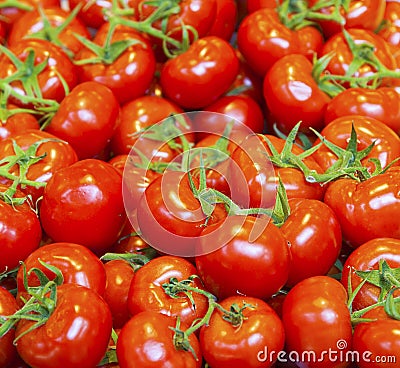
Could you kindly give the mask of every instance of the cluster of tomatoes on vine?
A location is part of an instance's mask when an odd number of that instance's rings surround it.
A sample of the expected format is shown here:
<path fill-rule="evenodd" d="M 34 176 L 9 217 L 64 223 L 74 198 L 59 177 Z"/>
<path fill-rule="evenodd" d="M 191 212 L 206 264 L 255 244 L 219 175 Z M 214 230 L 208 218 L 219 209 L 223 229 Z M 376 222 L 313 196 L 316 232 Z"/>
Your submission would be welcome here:
<path fill-rule="evenodd" d="M 395 367 L 400 358 L 399 347 L 400 181 L 400 48 L 399 1 L 337 0 L 110 0 L 106 1 L 6 0 L 0 4 L 0 367 L 213 367 L 260 367 L 296 365 L 311 367 Z M 334 350 L 338 353 L 335 360 L 325 352 Z"/>

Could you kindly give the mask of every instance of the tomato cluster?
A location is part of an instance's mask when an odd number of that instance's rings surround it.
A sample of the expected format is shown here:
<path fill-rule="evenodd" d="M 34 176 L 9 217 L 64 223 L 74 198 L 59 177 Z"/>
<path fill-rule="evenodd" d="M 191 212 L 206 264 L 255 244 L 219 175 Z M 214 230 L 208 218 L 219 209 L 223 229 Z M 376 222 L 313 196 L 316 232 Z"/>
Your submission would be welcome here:
<path fill-rule="evenodd" d="M 189 367 L 235 368 L 272 367 L 397 367 L 400 363 L 400 1 L 393 0 L 0 0 L 0 368 Z"/>

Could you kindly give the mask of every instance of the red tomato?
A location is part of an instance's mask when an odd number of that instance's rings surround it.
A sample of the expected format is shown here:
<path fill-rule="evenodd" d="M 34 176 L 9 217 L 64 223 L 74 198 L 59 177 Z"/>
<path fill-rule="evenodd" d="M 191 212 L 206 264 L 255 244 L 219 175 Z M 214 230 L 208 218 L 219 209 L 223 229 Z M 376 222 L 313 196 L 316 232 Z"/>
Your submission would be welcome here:
<path fill-rule="evenodd" d="M 376 119 L 386 124 L 398 134 L 400 134 L 400 95 L 394 88 L 386 87 L 382 87 L 377 89 L 357 88 L 351 88 L 344 91 L 337 95 L 328 103 L 324 119 L 326 125 L 333 120 L 339 117 L 347 115 L 360 115 Z"/>
<path fill-rule="evenodd" d="M 0 367 L 10 367 L 12 362 L 14 362 L 17 356 L 16 349 L 13 343 L 15 336 L 15 330 L 11 329 L 8 333 L 1 337 L 0 338 Z M 0 316 L 7 316 L 12 315 L 18 310 L 18 306 L 14 297 L 10 292 L 2 287 L 0 287 Z"/>
<path fill-rule="evenodd" d="M 72 9 L 81 4 L 81 8 L 78 14 L 78 18 L 84 22 L 86 26 L 94 28 L 98 28 L 106 22 L 106 16 L 104 11 L 111 10 L 112 4 L 112 0 L 94 0 L 96 1 L 88 0 L 69 0 L 69 5 L 72 11 Z"/>
<path fill-rule="evenodd" d="M 348 115 L 334 119 L 321 131 L 321 135 L 327 140 L 342 148 L 346 148 L 350 139 L 352 124 L 357 134 L 357 150 L 360 151 L 375 143 L 374 147 L 371 151 L 362 161 L 363 165 L 369 168 L 371 173 L 375 170 L 375 163 L 368 161 L 371 157 L 378 159 L 384 169 L 385 167 L 395 159 L 400 156 L 400 138 L 396 133 L 385 124 L 373 118 L 359 115 Z M 338 158 L 326 145 L 322 145 L 312 156 L 325 171 L 334 164 Z M 321 140 L 317 139 L 313 145 L 319 144 Z"/>
<path fill-rule="evenodd" d="M 344 287 L 348 287 L 349 278 L 351 277 L 351 285 L 353 292 L 363 280 L 357 275 L 355 271 L 369 271 L 378 269 L 380 260 L 385 260 L 391 268 L 396 268 L 400 267 L 400 240 L 391 238 L 375 238 L 361 245 L 351 253 L 344 264 L 341 281 Z M 361 288 L 354 298 L 352 305 L 353 310 L 360 310 L 373 304 L 377 303 L 380 293 L 380 288 L 372 284 L 367 281 Z"/>
<path fill-rule="evenodd" d="M 10 270 L 18 266 L 20 261 L 22 261 L 32 252 L 39 247 L 42 235 L 42 231 L 38 217 L 27 202 L 20 205 L 12 205 L 0 200 L 0 228 L 2 229 L 0 233 L 0 242 L 2 245 L 2 255 L 0 259 L 0 273 L 7 270 Z M 0 184 L 0 192 L 4 192 L 10 187 Z M 18 191 L 14 197 L 25 197 L 22 193 Z"/>
<path fill-rule="evenodd" d="M 302 280 L 312 276 L 325 275 L 334 264 L 340 253 L 342 240 L 340 225 L 333 210 L 321 201 L 310 199 L 299 199 L 289 199 L 290 214 L 281 228 L 282 232 L 289 243 L 291 258 L 289 276 L 286 286 L 291 287 Z"/>
<path fill-rule="evenodd" d="M 29 129 L 39 129 L 40 127 L 39 123 L 33 114 L 22 112 L 13 113 L 12 111 L 18 108 L 17 106 L 9 104 L 7 107 L 8 112 L 5 112 L 5 118 L 0 121 L 0 140 L 5 139 L 12 135 L 16 135 L 24 132 Z"/>
<path fill-rule="evenodd" d="M 77 367 L 90 368 L 99 363 L 106 351 L 111 333 L 112 324 L 111 313 L 106 303 L 94 290 L 75 284 L 64 284 L 57 287 L 57 300 L 54 310 L 45 324 L 20 337 L 17 343 L 17 350 L 21 357 L 29 366 L 47 368 L 61 367 L 70 368 Z M 36 322 L 24 320 L 17 324 L 16 337 L 28 330 Z"/>
<path fill-rule="evenodd" d="M 119 113 L 120 109 L 118 102 L 111 90 L 107 87 L 97 82 L 84 82 L 76 86 L 62 102 L 59 107 L 46 131 L 71 144 L 80 159 L 90 158 L 99 154 L 104 150 L 111 139 L 118 124 Z"/>
<path fill-rule="evenodd" d="M 134 275 L 134 269 L 129 263 L 121 259 L 116 259 L 105 263 L 104 267 L 106 272 L 107 280 L 107 284 L 104 295 L 104 299 L 109 307 L 112 315 L 114 328 L 122 328 L 125 323 L 129 320 L 128 297 L 131 281 Z"/>
<path fill-rule="evenodd" d="M 103 254 L 118 238 L 126 219 L 122 196 L 122 179 L 119 173 L 108 163 L 94 159 L 80 160 L 69 167 L 57 171 L 49 181 L 45 189 L 40 211 L 40 217 L 43 228 L 48 235 L 56 242 L 71 242 L 81 244 L 87 247 L 97 254 Z"/>
<path fill-rule="evenodd" d="M 13 25 L 7 39 L 8 46 L 10 47 L 17 44 L 21 39 L 30 37 L 48 39 L 73 55 L 79 51 L 83 46 L 81 42 L 73 35 L 76 34 L 89 39 L 90 37 L 90 33 L 83 23 L 79 19 L 75 18 L 60 32 L 58 34 L 55 29 L 64 25 L 70 13 L 57 6 L 43 8 L 40 12 L 38 9 L 31 12 L 27 12 L 16 21 Z M 51 27 L 46 29 L 44 22 L 43 13 Z"/>
<path fill-rule="evenodd" d="M 176 298 L 167 295 L 162 286 L 165 283 L 169 283 L 170 278 L 177 278 L 178 281 L 187 280 L 190 276 L 197 275 L 197 270 L 190 262 L 180 257 L 168 256 L 161 256 L 152 260 L 137 270 L 131 282 L 128 297 L 128 307 L 131 315 L 135 315 L 146 310 L 158 312 L 173 317 L 179 317 L 184 324 L 190 326 L 192 322 L 198 318 L 202 318 L 206 312 L 208 306 L 207 299 L 199 293 L 191 292 L 194 303 L 187 297 L 183 294 Z M 193 280 L 191 286 L 204 290 L 199 278 Z"/>
<path fill-rule="evenodd" d="M 354 351 L 358 353 L 361 358 L 358 363 L 358 367 L 363 368 L 393 368 L 398 367 L 398 363 L 400 360 L 400 336 L 400 321 L 391 319 L 389 320 L 381 320 L 372 322 L 360 323 L 355 328 L 353 338 L 353 343 Z"/>
<path fill-rule="evenodd" d="M 24 261 L 27 273 L 34 268 L 42 270 L 47 277 L 51 280 L 55 278 L 55 274 L 42 265 L 39 260 L 49 265 L 57 267 L 61 272 L 65 283 L 71 283 L 81 285 L 92 289 L 102 296 L 106 287 L 106 274 L 103 263 L 87 248 L 79 244 L 69 243 L 50 243 L 42 246 L 31 253 Z M 17 274 L 17 286 L 19 294 L 26 292 L 24 281 L 23 268 L 20 267 Z M 40 286 L 39 280 L 35 274 L 31 273 L 27 278 L 28 286 Z"/>
<path fill-rule="evenodd" d="M 375 238 L 384 237 L 388 237 L 400 239 L 400 228 L 398 225 L 398 216 L 400 216 L 400 199 L 399 195 L 400 187 L 400 167 L 396 166 L 391 168 L 384 173 L 378 175 L 359 183 L 355 180 L 346 178 L 336 180 L 329 185 L 325 194 L 324 202 L 330 206 L 336 214 L 341 225 L 344 240 L 351 246 L 355 248 L 366 242 Z"/>
<path fill-rule="evenodd" d="M 199 255 L 195 257 L 196 266 L 206 288 L 219 298 L 224 298 L 240 294 L 265 299 L 271 296 L 282 288 L 287 281 L 290 264 L 290 256 L 287 241 L 280 229 L 275 226 L 269 219 L 264 217 L 258 218 L 250 216 L 228 216 L 225 221 L 205 228 L 199 238 Z"/>
<path fill-rule="evenodd" d="M 197 361 L 191 351 L 177 350 L 174 344 L 174 332 L 172 329 L 177 324 L 174 318 L 152 311 L 143 311 L 130 319 L 121 330 L 117 343 L 117 355 L 120 368 L 132 368 L 136 367 L 147 368 L 172 367 L 177 368 L 200 368 L 202 361 L 201 352 L 197 338 L 193 333 L 189 337 L 189 341 L 197 357 Z"/>
<path fill-rule="evenodd" d="M 232 305 L 242 308 L 243 320 L 239 326 L 234 325 L 225 319 L 222 313 L 218 308 L 211 317 L 209 323 L 201 328 L 199 337 L 201 349 L 204 357 L 208 364 L 214 368 L 224 368 L 239 367 L 243 368 L 258 367 L 270 367 L 273 363 L 268 356 L 264 357 L 264 350 L 279 352 L 283 349 L 284 343 L 284 330 L 282 322 L 270 306 L 260 299 L 244 296 L 233 296 L 223 300 L 219 303 L 224 309 L 229 311 Z M 272 359 L 276 360 L 276 356 Z"/>
<path fill-rule="evenodd" d="M 239 62 L 233 47 L 226 41 L 218 37 L 212 36 L 207 36 L 196 41 L 191 45 L 187 51 L 174 58 L 167 61 L 162 68 L 160 80 L 162 91 L 165 96 L 183 108 L 190 109 L 197 109 L 208 105 L 217 100 L 223 93 L 227 91 L 237 76 L 239 69 Z"/>
<path fill-rule="evenodd" d="M 277 5 L 277 0 L 247 0 L 246 3 L 247 8 L 247 12 L 250 13 L 254 12 L 262 8 L 268 8 L 275 9 Z"/>
<path fill-rule="evenodd" d="M 226 40 L 226 41 L 230 41 L 235 30 L 236 25 L 238 16 L 237 5 L 235 0 L 216 0 L 216 6 L 217 4 L 215 19 L 209 31 L 208 30 L 208 35 L 216 36 Z"/>
<path fill-rule="evenodd" d="M 100 83 L 111 89 L 117 99 L 121 104 L 139 97 L 145 94 L 152 81 L 156 67 L 156 63 L 153 51 L 147 38 L 140 33 L 132 29 L 125 27 L 117 27 L 113 33 L 110 41 L 112 45 L 117 42 L 125 40 L 137 41 L 121 53 L 118 57 L 114 59 L 112 46 L 108 47 L 106 55 L 103 59 L 94 63 L 90 62 L 86 64 L 78 64 L 78 73 L 80 82 L 93 81 Z M 92 41 L 104 49 L 106 44 L 106 40 L 108 36 L 109 24 L 105 23 L 98 31 Z M 83 60 L 99 57 L 93 51 L 85 47 L 74 57 L 77 64 Z"/>
<path fill-rule="evenodd" d="M 291 289 L 285 298 L 283 305 L 283 313 L 282 318 L 286 335 L 286 350 L 293 356 L 305 357 L 305 361 L 297 363 L 305 367 L 319 367 L 323 368 L 344 366 L 348 363 L 340 362 L 338 353 L 336 361 L 330 358 L 326 352 L 331 350 L 342 353 L 344 357 L 351 347 L 352 329 L 349 311 L 346 304 L 347 298 L 346 290 L 339 282 L 328 276 L 314 276 L 300 282 Z M 316 357 L 313 361 L 312 356 L 303 355 L 304 351 L 313 352 Z M 295 356 L 293 352 L 298 352 Z"/>
<path fill-rule="evenodd" d="M 46 40 L 28 38 L 22 40 L 8 49 L 21 61 L 24 63 L 32 50 L 34 53 L 34 66 L 44 62 L 47 63 L 43 70 L 38 73 L 36 78 L 32 72 L 31 80 L 37 78 L 41 96 L 34 96 L 54 100 L 59 102 L 65 97 L 66 93 L 61 79 L 62 77 L 70 90 L 78 83 L 75 67 L 61 48 Z M 17 69 L 13 62 L 3 52 L 0 58 L 0 79 L 6 79 L 16 72 Z M 10 83 L 17 95 L 26 96 L 27 92 L 20 77 Z M 14 104 L 20 106 L 25 104 L 17 97 L 11 97 Z"/>
<path fill-rule="evenodd" d="M 265 77 L 263 87 L 265 100 L 269 110 L 276 119 L 277 128 L 287 135 L 300 120 L 302 123 L 300 129 L 307 134 L 310 127 L 320 131 L 323 125 L 325 111 L 330 99 L 324 92 L 320 90 L 312 75 L 312 64 L 305 56 L 297 54 L 291 54 L 280 58 L 270 69 Z"/>
<path fill-rule="evenodd" d="M 73 148 L 66 142 L 60 140 L 52 134 L 38 130 L 27 130 L 24 132 L 10 137 L 0 142 L 0 159 L 16 154 L 13 145 L 15 142 L 24 152 L 32 145 L 43 140 L 50 140 L 40 144 L 36 152 L 36 156 L 44 156 L 43 158 L 29 167 L 26 177 L 30 180 L 42 183 L 47 183 L 56 171 L 62 168 L 67 167 L 74 163 L 78 160 L 77 156 Z M 20 190 L 27 195 L 31 195 L 33 203 L 37 202 L 39 198 L 43 195 L 44 187 L 26 186 L 24 189 L 22 185 Z M 16 167 L 10 172 L 16 175 L 20 169 Z"/>
<path fill-rule="evenodd" d="M 111 143 L 112 150 L 115 155 L 124 154 L 122 153 L 128 154 L 131 150 L 137 140 L 138 136 L 134 135 L 139 133 L 144 129 L 150 126 L 161 122 L 172 114 L 184 113 L 182 109 L 172 102 L 165 98 L 157 96 L 150 96 L 146 95 L 128 102 L 121 107 L 120 122 L 113 136 Z"/>
<path fill-rule="evenodd" d="M 301 31 L 293 30 L 289 28 L 281 22 L 278 13 L 276 9 L 267 8 L 263 8 L 250 14 L 240 23 L 237 34 L 237 39 L 238 47 L 245 59 L 253 70 L 263 78 L 276 61 L 286 55 L 295 54 L 300 54 L 308 56 L 311 62 L 314 53 L 318 52 L 321 47 L 323 42 L 323 38 L 320 32 L 309 26 L 302 28 Z"/>

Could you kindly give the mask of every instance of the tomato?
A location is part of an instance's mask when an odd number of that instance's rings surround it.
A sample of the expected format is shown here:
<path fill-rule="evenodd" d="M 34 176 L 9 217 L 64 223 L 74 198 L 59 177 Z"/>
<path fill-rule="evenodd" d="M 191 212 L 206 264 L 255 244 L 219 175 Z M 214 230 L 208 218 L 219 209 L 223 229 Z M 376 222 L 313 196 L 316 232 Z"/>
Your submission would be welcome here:
<path fill-rule="evenodd" d="M 116 259 L 105 263 L 104 267 L 105 269 L 107 280 L 107 285 L 105 291 L 104 298 L 110 309 L 112 315 L 114 328 L 121 328 L 129 320 L 128 295 L 131 282 L 134 275 L 134 269 L 129 263 L 121 259 Z"/>
<path fill-rule="evenodd" d="M 2 230 L 0 234 L 1 253 L 0 264 L 0 272 L 13 269 L 18 266 L 20 261 L 22 261 L 32 252 L 39 247 L 42 235 L 42 231 L 38 217 L 27 202 L 20 205 L 13 205 L 0 200 L 0 227 Z M 3 194 L 9 187 L 0 183 L 0 190 Z M 25 196 L 18 190 L 15 196 L 21 198 Z"/>
<path fill-rule="evenodd" d="M 343 20 L 343 25 L 345 29 L 354 28 L 363 28 L 372 31 L 376 30 L 383 20 L 386 6 L 386 0 L 352 0 L 348 2 L 348 9 L 346 9 L 344 4 L 339 7 L 339 10 Z M 325 37 L 328 38 L 335 34 L 339 33 L 342 29 L 342 25 L 334 21 L 328 20 L 320 20 L 318 22 L 322 28 Z M 319 10 L 323 15 L 331 14 L 334 10 L 334 6 L 330 6 L 328 7 L 324 7 Z M 321 2 L 318 0 L 310 0 L 308 6 L 311 7 Z"/>
<path fill-rule="evenodd" d="M 64 283 L 71 283 L 81 285 L 92 289 L 102 296 L 106 287 L 106 273 L 103 264 L 96 255 L 87 248 L 79 244 L 69 243 L 51 243 L 42 246 L 34 251 L 23 261 L 27 272 L 34 268 L 42 270 L 49 279 L 55 279 L 55 274 L 42 265 L 39 260 L 49 265 L 57 267 L 63 275 Z M 24 281 L 23 268 L 20 267 L 17 274 L 17 282 L 18 294 L 26 292 Z M 35 274 L 31 273 L 27 280 L 28 286 L 40 286 L 39 280 Z"/>
<path fill-rule="evenodd" d="M 323 42 L 322 34 L 311 26 L 307 26 L 298 31 L 292 30 L 280 21 L 279 15 L 276 9 L 267 8 L 263 8 L 250 14 L 240 23 L 237 34 L 237 39 L 238 47 L 245 59 L 253 70 L 262 77 L 264 77 L 273 64 L 285 55 L 296 54 L 301 54 L 309 57 L 311 63 L 314 52 L 319 52 Z"/>
<path fill-rule="evenodd" d="M 161 256 L 152 260 L 137 270 L 131 282 L 128 297 L 128 307 L 131 315 L 135 315 L 145 310 L 158 312 L 173 317 L 179 317 L 184 324 L 190 326 L 195 319 L 203 317 L 207 310 L 208 305 L 206 297 L 191 291 L 193 301 L 189 299 L 186 295 L 182 294 L 177 298 L 173 298 L 167 294 L 162 286 L 165 283 L 169 283 L 170 278 L 177 278 L 178 281 L 187 280 L 190 276 L 197 275 L 197 270 L 190 262 L 182 258 L 173 256 Z M 202 284 L 199 278 L 193 280 L 191 286 L 203 290 Z"/>
<path fill-rule="evenodd" d="M 270 306 L 260 299 L 244 296 L 233 296 L 223 300 L 219 303 L 224 309 L 229 311 L 232 305 L 235 305 L 242 310 L 243 318 L 242 324 L 235 326 L 223 318 L 223 313 L 217 309 L 211 317 L 209 323 L 201 328 L 199 340 L 204 357 L 208 364 L 214 368 L 243 367 L 241 368 L 254 367 L 270 367 L 273 363 L 268 356 L 264 356 L 264 350 L 279 352 L 283 349 L 285 333 L 282 322 Z M 276 356 L 272 359 L 276 360 Z"/>
<path fill-rule="evenodd" d="M 291 258 L 289 277 L 286 286 L 291 287 L 302 280 L 312 276 L 326 275 L 338 257 L 341 249 L 341 230 L 340 225 L 333 210 L 321 201 L 310 199 L 299 199 L 289 199 L 290 215 L 281 227 L 282 232 L 289 243 Z"/>
<path fill-rule="evenodd" d="M 355 271 L 369 271 L 378 269 L 380 260 L 385 260 L 391 268 L 396 268 L 400 267 L 400 240 L 391 238 L 376 238 L 362 244 L 349 255 L 343 267 L 341 282 L 347 288 L 350 277 L 351 279 L 351 285 L 353 292 L 363 280 Z M 377 303 L 380 293 L 380 288 L 367 281 L 361 288 L 354 298 L 352 305 L 353 310 L 360 310 L 373 304 Z"/>
<path fill-rule="evenodd" d="M 9 47 L 17 44 L 21 39 L 30 37 L 43 38 L 51 41 L 73 55 L 79 51 L 83 46 L 81 42 L 73 35 L 76 34 L 89 39 L 90 35 L 89 31 L 79 19 L 75 18 L 59 33 L 57 34 L 55 27 L 63 26 L 70 13 L 57 6 L 43 8 L 41 12 L 37 9 L 31 12 L 27 12 L 16 21 L 13 25 L 7 39 L 7 43 Z M 44 15 L 52 27 L 46 29 L 42 13 Z"/>
<path fill-rule="evenodd" d="M 345 357 L 347 351 L 351 350 L 352 329 L 349 311 L 346 304 L 347 296 L 346 290 L 339 282 L 328 276 L 314 276 L 301 281 L 289 291 L 283 303 L 282 319 L 286 335 L 286 349 L 290 356 L 305 358 L 303 362 L 296 362 L 305 367 L 346 367 L 347 363 L 340 360 L 340 354 L 335 355 L 336 359 L 331 359 L 326 352 L 331 350 L 341 353 Z M 316 357 L 304 355 L 305 351 L 312 352 Z"/>
<path fill-rule="evenodd" d="M 0 337 L 0 367 L 9 367 L 16 358 L 16 349 L 13 343 L 15 336 L 15 330 L 11 329 L 5 336 Z M 10 292 L 2 287 L 0 287 L 0 316 L 8 316 L 14 314 L 18 310 L 18 306 L 14 297 Z"/>
<path fill-rule="evenodd" d="M 21 112 L 13 113 L 12 110 L 16 110 L 17 106 L 10 104 L 7 107 L 7 111 L 4 111 L 5 116 L 0 122 L 0 140 L 5 139 L 12 135 L 16 135 L 24 132 L 29 129 L 39 129 L 40 127 L 39 123 L 35 117 L 31 113 Z"/>
<path fill-rule="evenodd" d="M 262 8 L 268 8 L 275 9 L 277 5 L 277 1 L 275 0 L 247 0 L 246 2 L 247 12 L 250 13 L 254 12 Z"/>
<path fill-rule="evenodd" d="M 151 252 L 156 251 L 149 247 L 149 246 L 135 231 L 133 226 L 127 221 L 121 233 L 121 235 L 117 242 L 115 243 L 111 249 L 111 253 L 130 253 L 147 254 L 147 252 Z"/>
<path fill-rule="evenodd" d="M 359 88 L 350 88 L 342 92 L 336 96 L 328 103 L 324 119 L 326 125 L 333 120 L 339 117 L 347 115 L 361 115 L 379 120 L 387 125 L 398 134 L 400 133 L 400 94 L 393 88 L 385 87 L 375 89 Z"/>
<path fill-rule="evenodd" d="M 323 127 L 324 115 L 330 99 L 327 94 L 320 90 L 316 82 L 312 76 L 312 64 L 305 56 L 297 54 L 291 54 L 281 58 L 271 67 L 265 77 L 263 87 L 264 97 L 269 110 L 275 118 L 277 127 L 279 130 L 286 134 L 300 121 L 302 122 L 300 129 L 307 134 L 310 127 L 319 130 Z"/>
<path fill-rule="evenodd" d="M 122 196 L 122 179 L 119 173 L 108 163 L 94 159 L 80 160 L 69 167 L 57 171 L 49 181 L 45 189 L 40 210 L 40 219 L 44 230 L 55 242 L 71 242 L 84 245 L 97 254 L 105 252 L 118 238 L 126 219 Z"/>
<path fill-rule="evenodd" d="M 216 6 L 217 4 L 215 19 L 209 31 L 208 30 L 208 35 L 216 36 L 226 40 L 226 41 L 230 41 L 235 30 L 237 22 L 238 14 L 236 1 L 232 0 L 216 0 Z"/>
<path fill-rule="evenodd" d="M 400 210 L 400 200 L 399 196 L 400 184 L 400 168 L 396 166 L 391 168 L 384 173 L 378 175 L 359 183 L 355 180 L 347 178 L 339 179 L 329 184 L 324 197 L 324 202 L 330 206 L 336 214 L 341 225 L 344 240 L 351 246 L 355 248 L 366 242 L 375 238 L 384 237 L 388 237 L 400 239 L 400 229 L 398 225 L 397 216 Z"/>
<path fill-rule="evenodd" d="M 65 97 L 66 93 L 61 78 L 62 78 L 70 90 L 78 83 L 75 67 L 61 48 L 49 41 L 40 39 L 27 38 L 20 41 L 15 45 L 8 48 L 22 62 L 26 61 L 31 51 L 34 53 L 34 65 L 46 62 L 45 68 L 36 74 L 29 69 L 24 72 L 30 75 L 30 79 L 24 78 L 25 86 L 22 82 L 20 77 L 15 80 L 11 81 L 11 85 L 17 95 L 23 96 L 27 96 L 26 85 L 27 81 L 37 80 L 41 96 L 34 96 L 54 100 L 59 102 Z M 0 58 L 0 78 L 4 79 L 9 77 L 16 73 L 17 69 L 13 62 L 3 52 Z M 10 98 L 10 101 L 19 106 L 25 104 L 17 97 Z M 30 90 L 30 94 L 34 93 Z"/>
<path fill-rule="evenodd" d="M 17 154 L 13 146 L 14 142 L 23 150 L 25 151 L 32 145 L 44 140 L 50 140 L 40 144 L 36 152 L 36 156 L 40 156 L 45 155 L 42 159 L 30 166 L 27 172 L 27 179 L 42 183 L 48 182 L 55 172 L 62 168 L 67 167 L 74 163 L 78 160 L 77 156 L 73 148 L 66 142 L 60 140 L 52 134 L 34 129 L 36 130 L 27 130 L 23 133 L 12 136 L 0 142 L 0 158 Z M 39 198 L 43 195 L 44 187 L 27 186 L 23 189 L 21 185 L 21 191 L 27 195 L 31 195 L 33 203 L 37 202 Z M 10 171 L 16 175 L 20 169 L 16 167 Z"/>
<path fill-rule="evenodd" d="M 230 87 L 239 71 L 239 61 L 233 48 L 227 41 L 215 36 L 207 36 L 192 43 L 188 50 L 165 63 L 161 71 L 160 82 L 163 94 L 181 107 L 187 109 L 197 109 L 208 105 L 217 100 Z"/>
<path fill-rule="evenodd" d="M 30 366 L 46 368 L 61 366 L 67 368 L 77 367 L 90 368 L 99 363 L 106 351 L 111 333 L 112 324 L 111 313 L 106 303 L 94 290 L 75 284 L 64 284 L 57 287 L 57 299 L 55 307 L 48 320 L 41 326 L 20 337 L 17 343 L 17 350 L 24 361 Z M 17 337 L 28 330 L 36 322 L 27 320 L 18 322 L 16 333 Z"/>
<path fill-rule="evenodd" d="M 121 104 L 139 97 L 145 94 L 146 90 L 150 87 L 156 67 L 156 63 L 153 51 L 147 38 L 140 33 L 132 29 L 125 27 L 117 27 L 112 34 L 109 45 L 105 46 L 109 31 L 109 23 L 105 23 L 98 31 L 94 37 L 93 42 L 107 51 L 100 61 L 80 64 L 83 60 L 92 59 L 96 60 L 99 56 L 87 47 L 83 48 L 75 57 L 75 61 L 78 65 L 78 74 L 80 82 L 91 81 L 95 81 L 104 85 L 111 89 L 117 99 Z M 113 43 L 129 39 L 128 40 L 134 43 L 117 56 L 112 48 Z"/>
<path fill-rule="evenodd" d="M 193 333 L 189 337 L 189 341 L 197 357 L 197 361 L 191 351 L 176 350 L 173 340 L 174 333 L 172 329 L 177 324 L 174 318 L 152 311 L 143 311 L 130 319 L 121 330 L 117 343 L 117 355 L 120 368 L 132 368 L 136 367 L 149 368 L 167 367 L 182 368 L 201 368 L 202 359 L 199 344 L 197 337 Z"/>
<path fill-rule="evenodd" d="M 367 160 L 374 158 L 378 159 L 383 169 L 395 159 L 400 156 L 400 138 L 396 133 L 385 124 L 373 118 L 359 115 L 347 115 L 332 120 L 320 133 L 327 140 L 342 148 L 346 148 L 350 139 L 352 127 L 353 125 L 357 135 L 357 150 L 360 151 L 375 143 L 374 147 L 371 151 L 365 158 L 361 160 L 362 164 L 367 167 L 372 174 L 375 168 L 375 164 Z M 322 145 L 312 156 L 325 171 L 334 164 L 338 158 L 326 145 Z M 313 145 L 319 144 L 321 140 L 317 139 Z"/>
<path fill-rule="evenodd" d="M 152 96 L 146 95 L 130 101 L 123 105 L 121 109 L 120 122 L 112 138 L 111 145 L 112 150 L 115 155 L 122 154 L 128 154 L 137 141 L 138 135 L 134 136 L 147 127 L 159 123 L 168 117 L 169 115 L 183 113 L 182 109 L 172 102 L 165 98 L 157 96 Z"/>
<path fill-rule="evenodd" d="M 144 240 L 151 246 L 164 253 L 182 256 L 192 256 L 196 253 L 195 245 L 204 225 L 206 221 L 206 217 L 201 208 L 199 200 L 196 198 L 190 186 L 187 173 L 176 171 L 166 171 L 163 175 L 155 178 L 145 190 L 140 200 L 137 210 L 137 219 L 140 233 Z M 216 205 L 207 224 L 215 222 L 226 216 L 226 211 L 224 208 Z M 128 213 L 133 209 L 129 197 L 124 197 Z M 197 179 L 193 178 L 196 186 Z"/>
<path fill-rule="evenodd" d="M 111 139 L 118 124 L 119 114 L 120 108 L 117 100 L 111 90 L 107 87 L 97 82 L 84 82 L 76 86 L 62 102 L 59 107 L 46 131 L 68 142 L 75 150 L 80 159 L 91 158 L 99 154 L 104 150 Z"/>
<path fill-rule="evenodd" d="M 361 358 L 358 363 L 358 367 L 363 368 L 381 368 L 386 367 L 393 368 L 398 366 L 398 361 L 400 361 L 400 355 L 399 351 L 400 343 L 400 321 L 391 319 L 389 320 L 383 320 L 361 323 L 356 326 L 354 331 L 353 342 L 354 351 L 358 353 Z"/>
<path fill-rule="evenodd" d="M 282 288 L 287 281 L 290 264 L 290 256 L 287 242 L 281 230 L 265 217 L 258 218 L 251 216 L 243 216 L 237 215 L 227 217 L 224 222 L 206 227 L 199 238 L 199 252 L 195 259 L 197 270 L 206 288 L 219 298 L 224 298 L 239 294 L 264 299 L 271 296 Z"/>
<path fill-rule="evenodd" d="M 400 16 L 399 18 L 400 10 L 400 4 L 396 1 L 390 1 L 386 3 L 386 7 L 384 17 L 384 21 L 387 21 L 379 31 L 378 34 L 382 37 L 388 42 L 390 47 L 397 62 L 397 66 L 400 67 L 400 54 L 398 51 L 398 47 L 400 44 Z"/>
<path fill-rule="evenodd" d="M 69 0 L 69 5 L 72 11 L 72 9 L 81 4 L 81 8 L 78 14 L 78 18 L 83 21 L 86 26 L 91 27 L 96 29 L 106 22 L 106 16 L 103 12 L 107 10 L 111 10 L 112 4 L 112 0 L 94 0 L 96 1 L 88 0 Z"/>

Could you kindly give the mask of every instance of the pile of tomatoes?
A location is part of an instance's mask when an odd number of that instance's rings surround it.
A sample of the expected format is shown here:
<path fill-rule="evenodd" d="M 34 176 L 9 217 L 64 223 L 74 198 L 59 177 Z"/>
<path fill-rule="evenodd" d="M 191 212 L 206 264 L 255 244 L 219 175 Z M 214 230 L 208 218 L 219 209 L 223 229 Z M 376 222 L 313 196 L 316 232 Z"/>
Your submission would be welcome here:
<path fill-rule="evenodd" d="M 396 0 L 103 0 L 0 0 L 0 368 L 189 367 L 231 368 L 274 367 L 398 367 L 400 362 L 400 1 Z"/>

